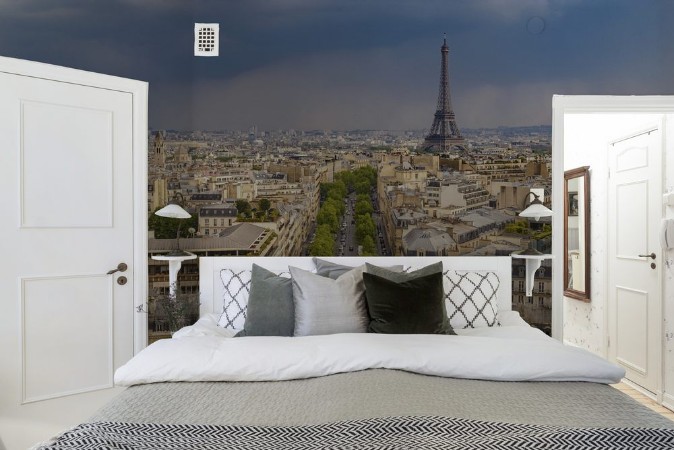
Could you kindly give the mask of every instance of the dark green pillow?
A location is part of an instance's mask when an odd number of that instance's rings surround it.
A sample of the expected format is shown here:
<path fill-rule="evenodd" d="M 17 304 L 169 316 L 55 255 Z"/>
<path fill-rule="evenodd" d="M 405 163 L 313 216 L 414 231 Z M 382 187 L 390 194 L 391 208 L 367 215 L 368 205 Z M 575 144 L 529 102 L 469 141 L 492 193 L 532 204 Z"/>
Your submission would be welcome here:
<path fill-rule="evenodd" d="M 441 273 L 443 270 L 443 263 L 441 262 L 434 263 L 417 270 L 408 273 L 397 270 L 391 270 L 385 267 L 376 266 L 366 262 L 366 272 L 372 274 L 382 277 L 395 282 L 400 282 L 410 280 L 422 276 L 429 275 L 435 273 Z"/>
<path fill-rule="evenodd" d="M 252 268 L 250 291 L 248 301 L 246 317 L 243 330 L 236 335 L 237 337 L 244 336 L 293 336 L 295 318 L 292 285 L 292 279 L 280 277 L 274 273 L 253 263 Z"/>
<path fill-rule="evenodd" d="M 443 276 L 441 271 L 424 276 L 414 277 L 398 282 L 366 272 L 363 276 L 366 292 L 366 297 L 368 309 L 371 320 L 368 328 L 368 332 L 395 334 L 454 334 L 449 324 L 444 303 Z"/>

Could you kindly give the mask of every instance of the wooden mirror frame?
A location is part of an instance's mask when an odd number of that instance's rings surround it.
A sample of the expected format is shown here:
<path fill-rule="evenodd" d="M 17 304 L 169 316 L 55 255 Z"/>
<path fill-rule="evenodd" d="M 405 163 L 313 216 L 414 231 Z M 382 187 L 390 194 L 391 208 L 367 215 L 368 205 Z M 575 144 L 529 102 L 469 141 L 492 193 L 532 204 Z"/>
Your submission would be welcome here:
<path fill-rule="evenodd" d="M 591 260 L 590 249 L 591 251 L 590 238 L 590 187 L 589 166 L 578 167 L 564 172 L 564 268 L 563 282 L 564 289 L 563 296 L 587 302 L 590 302 L 591 284 L 591 269 L 590 264 Z M 584 200 L 582 205 L 576 206 L 583 209 L 584 220 L 582 224 L 584 230 L 578 230 L 584 234 L 584 246 L 582 249 L 584 261 L 584 275 L 585 279 L 584 290 L 577 290 L 569 287 L 570 270 L 569 263 L 569 230 L 568 228 L 570 212 L 569 191 L 569 180 L 580 177 L 578 189 L 583 189 L 584 193 Z"/>

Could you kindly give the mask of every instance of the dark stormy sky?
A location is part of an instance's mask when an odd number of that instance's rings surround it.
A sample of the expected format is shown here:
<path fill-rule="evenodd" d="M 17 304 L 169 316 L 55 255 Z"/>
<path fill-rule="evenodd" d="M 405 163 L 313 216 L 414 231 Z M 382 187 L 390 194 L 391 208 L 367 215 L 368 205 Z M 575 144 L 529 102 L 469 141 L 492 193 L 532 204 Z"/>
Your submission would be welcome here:
<path fill-rule="evenodd" d="M 445 31 L 450 47 L 450 79 L 453 105 L 461 128 L 550 124 L 552 94 L 674 94 L 674 0 L 178 0 L 0 0 L 0 55 L 44 62 L 150 81 L 150 124 L 153 128 L 198 129 L 246 129 L 255 124 L 260 129 L 418 129 L 430 127 L 436 103 L 440 64 L 440 47 Z M 221 32 L 219 58 L 192 57 L 194 22 L 218 22 Z"/>

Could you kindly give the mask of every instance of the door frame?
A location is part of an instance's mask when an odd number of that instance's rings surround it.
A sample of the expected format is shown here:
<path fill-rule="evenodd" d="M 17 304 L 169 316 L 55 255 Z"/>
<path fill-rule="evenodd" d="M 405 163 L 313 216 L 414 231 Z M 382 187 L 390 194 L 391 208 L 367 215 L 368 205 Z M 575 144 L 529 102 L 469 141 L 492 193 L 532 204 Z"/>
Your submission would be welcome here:
<path fill-rule="evenodd" d="M 134 338 L 134 355 L 147 346 L 147 319 L 145 306 L 147 297 L 148 261 L 147 199 L 148 97 L 148 82 L 134 80 L 42 63 L 0 56 L 0 72 L 67 83 L 82 85 L 129 93 L 132 95 L 133 120 L 132 124 L 133 160 L 133 175 L 132 186 L 134 199 L 133 212 L 134 221 L 133 243 L 134 311 L 128 311 L 133 315 Z"/>
<path fill-rule="evenodd" d="M 553 175 L 552 180 L 553 229 L 563 230 L 563 204 L 564 138 L 564 118 L 566 114 L 575 113 L 631 113 L 674 114 L 674 96 L 622 96 L 592 95 L 553 95 L 552 104 L 552 150 Z M 552 237 L 552 253 L 558 255 L 553 261 L 553 277 L 552 334 L 555 339 L 563 340 L 564 308 L 563 285 L 563 233 L 556 232 Z M 673 388 L 665 385 L 666 377 L 666 345 L 664 333 L 662 333 L 661 391 L 667 392 Z M 670 126 L 665 122 L 663 129 L 663 161 L 667 161 L 666 157 L 667 131 Z M 607 319 L 605 310 L 603 328 L 604 332 L 603 355 L 607 356 Z M 663 317 L 666 312 L 665 291 L 665 276 L 661 276 L 661 287 L 663 295 L 662 308 Z M 667 182 L 663 171 L 663 183 Z M 662 170 L 668 170 L 665 163 Z M 659 270 L 664 270 L 662 263 Z M 668 139 L 674 139 L 674 135 Z"/>

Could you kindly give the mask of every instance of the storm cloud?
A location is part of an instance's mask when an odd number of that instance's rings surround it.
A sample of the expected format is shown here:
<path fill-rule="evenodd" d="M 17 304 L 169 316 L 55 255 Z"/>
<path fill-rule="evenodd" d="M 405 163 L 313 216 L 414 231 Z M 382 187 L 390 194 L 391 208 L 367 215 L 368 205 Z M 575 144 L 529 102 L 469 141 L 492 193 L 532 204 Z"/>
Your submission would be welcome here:
<path fill-rule="evenodd" d="M 0 0 L 0 55 L 50 63 L 149 81 L 150 85 L 150 125 L 154 128 L 195 129 L 246 129 L 255 124 L 260 129 L 294 128 L 299 129 L 417 129 L 430 127 L 435 108 L 440 68 L 440 47 L 445 32 L 450 48 L 450 76 L 453 107 L 460 127 L 481 127 L 550 124 L 552 94 L 674 94 L 674 33 L 670 25 L 674 19 L 674 1 L 670 0 L 383 0 L 33 0 L 12 1 Z M 216 22 L 220 24 L 220 57 L 200 58 L 192 56 L 193 22 Z"/>

